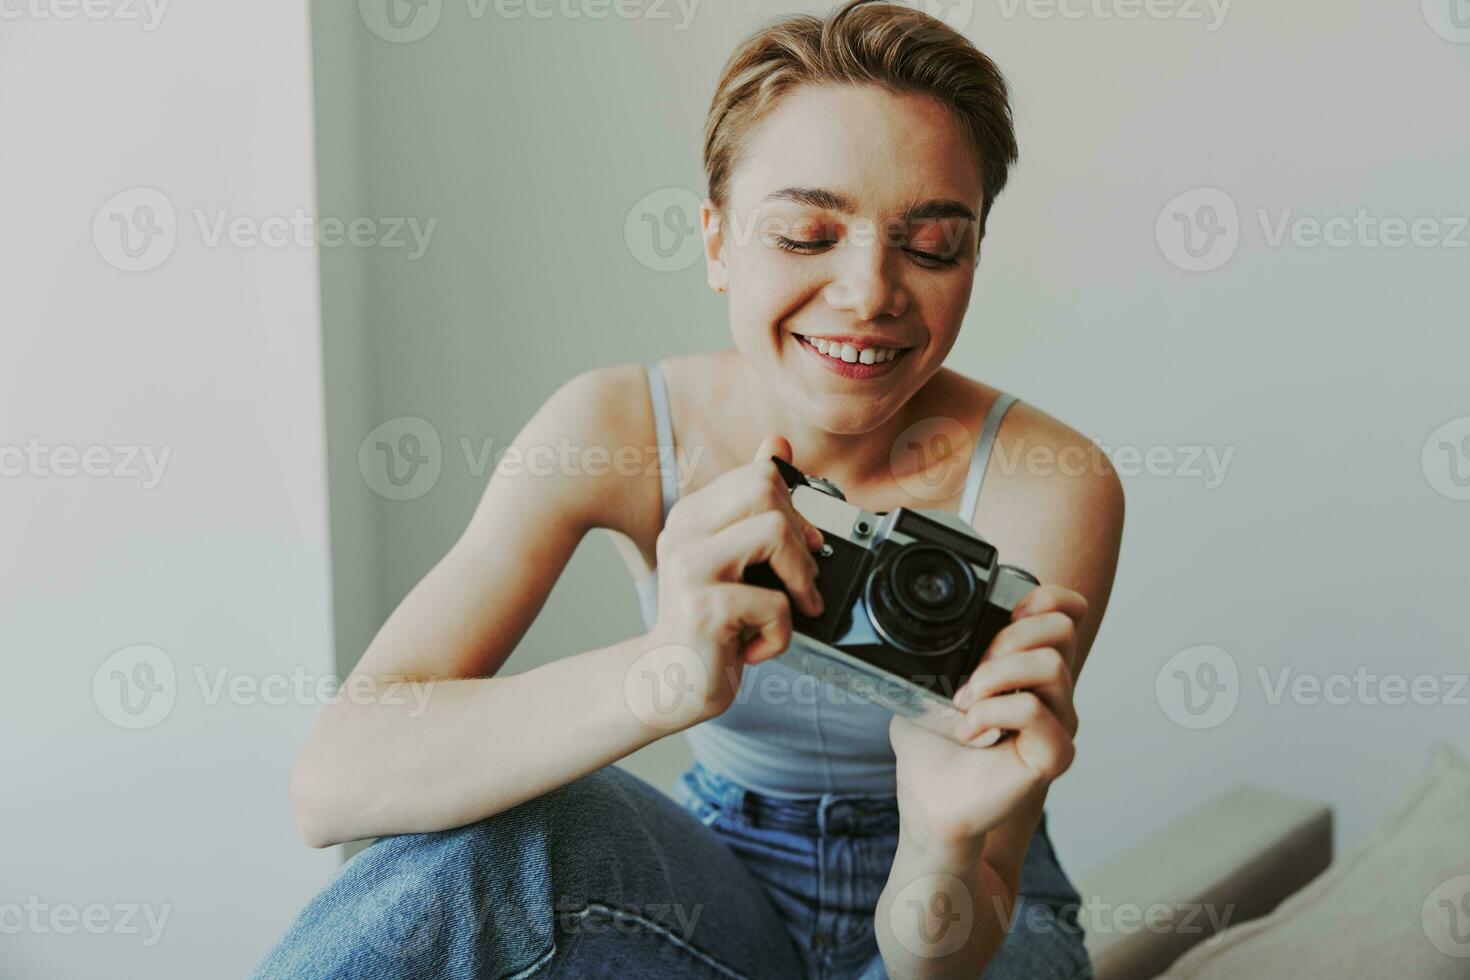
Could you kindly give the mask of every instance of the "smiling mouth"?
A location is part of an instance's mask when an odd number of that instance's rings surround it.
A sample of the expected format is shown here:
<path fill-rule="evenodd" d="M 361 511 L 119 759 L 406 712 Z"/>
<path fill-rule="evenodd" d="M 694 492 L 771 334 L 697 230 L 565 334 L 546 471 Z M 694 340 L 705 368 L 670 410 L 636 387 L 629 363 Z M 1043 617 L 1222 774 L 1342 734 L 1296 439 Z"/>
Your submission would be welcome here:
<path fill-rule="evenodd" d="M 911 348 L 893 346 L 863 345 L 817 337 L 795 334 L 799 340 L 819 353 L 831 359 L 850 364 L 880 364 L 896 360 Z"/>

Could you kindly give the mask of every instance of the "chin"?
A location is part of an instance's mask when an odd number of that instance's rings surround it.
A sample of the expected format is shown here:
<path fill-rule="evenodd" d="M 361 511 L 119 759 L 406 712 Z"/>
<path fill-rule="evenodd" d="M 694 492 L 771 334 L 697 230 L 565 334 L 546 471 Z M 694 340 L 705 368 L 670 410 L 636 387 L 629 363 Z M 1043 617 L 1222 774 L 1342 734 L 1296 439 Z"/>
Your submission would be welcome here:
<path fill-rule="evenodd" d="M 807 391 L 802 397 L 800 407 L 802 413 L 813 426 L 833 435 L 858 436 L 872 431 L 888 420 L 896 406 L 889 406 L 890 399 L 837 394 L 827 394 Z"/>

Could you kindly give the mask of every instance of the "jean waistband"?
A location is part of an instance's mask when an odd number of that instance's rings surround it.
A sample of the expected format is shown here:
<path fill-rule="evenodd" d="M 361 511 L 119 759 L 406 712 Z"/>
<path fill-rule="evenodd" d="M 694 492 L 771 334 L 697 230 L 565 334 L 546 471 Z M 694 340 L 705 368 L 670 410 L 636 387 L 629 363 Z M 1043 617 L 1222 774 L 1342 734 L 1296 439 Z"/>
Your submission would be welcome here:
<path fill-rule="evenodd" d="M 814 836 L 874 836 L 898 833 L 899 811 L 896 796 L 887 795 L 826 793 L 818 795 L 789 797 L 764 794 L 745 787 L 695 762 L 683 777 L 684 783 L 698 795 L 716 806 L 724 814 L 749 826 L 784 830 Z"/>

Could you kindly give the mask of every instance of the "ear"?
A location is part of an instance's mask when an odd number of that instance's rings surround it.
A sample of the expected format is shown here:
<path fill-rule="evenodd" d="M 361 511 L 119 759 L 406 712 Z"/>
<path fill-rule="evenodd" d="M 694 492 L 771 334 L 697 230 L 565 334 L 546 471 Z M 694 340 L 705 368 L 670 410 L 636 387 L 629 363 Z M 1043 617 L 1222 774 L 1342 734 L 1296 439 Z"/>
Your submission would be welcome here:
<path fill-rule="evenodd" d="M 701 220 L 708 284 L 714 291 L 724 293 L 728 288 L 728 267 L 725 256 L 725 230 L 723 217 L 710 199 L 705 198 L 701 206 Z"/>

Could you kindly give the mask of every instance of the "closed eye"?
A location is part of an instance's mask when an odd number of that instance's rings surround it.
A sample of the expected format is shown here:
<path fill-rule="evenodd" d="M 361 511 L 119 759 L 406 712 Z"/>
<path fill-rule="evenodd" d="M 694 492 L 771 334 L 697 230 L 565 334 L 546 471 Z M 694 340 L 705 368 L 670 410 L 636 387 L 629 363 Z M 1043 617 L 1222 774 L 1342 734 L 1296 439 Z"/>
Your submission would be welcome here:
<path fill-rule="evenodd" d="M 778 246 L 784 250 L 801 254 L 811 254 L 836 244 L 835 240 L 796 240 L 777 235 L 775 239 Z"/>
<path fill-rule="evenodd" d="M 835 240 L 826 239 L 810 240 L 791 239 L 777 234 L 774 239 L 778 247 L 786 251 L 806 255 L 815 254 L 836 244 Z M 916 249 L 903 250 L 923 262 L 932 262 L 938 267 L 951 267 L 958 264 L 958 258 L 954 256 L 945 256 Z"/>
<path fill-rule="evenodd" d="M 924 261 L 935 262 L 938 266 L 947 267 L 958 265 L 958 256 L 945 256 L 913 249 L 904 249 L 910 254 Z"/>

